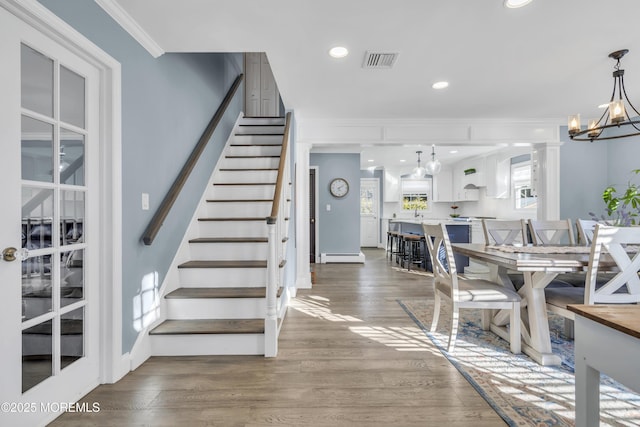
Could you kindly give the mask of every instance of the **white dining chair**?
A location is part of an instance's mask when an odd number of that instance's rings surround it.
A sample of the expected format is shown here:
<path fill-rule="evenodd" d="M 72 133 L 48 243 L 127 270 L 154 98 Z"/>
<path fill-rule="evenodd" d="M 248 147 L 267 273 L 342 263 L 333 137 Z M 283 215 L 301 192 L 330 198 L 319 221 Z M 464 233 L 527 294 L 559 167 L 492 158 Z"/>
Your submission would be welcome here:
<path fill-rule="evenodd" d="M 590 246 L 592 242 L 595 226 L 598 222 L 594 220 L 577 219 L 576 222 L 578 234 L 578 244 L 585 246 Z"/>
<path fill-rule="evenodd" d="M 523 220 L 493 220 L 483 219 L 482 223 L 485 239 L 485 243 L 488 245 L 512 245 L 515 243 L 524 244 L 528 243 L 526 227 L 526 222 Z"/>
<path fill-rule="evenodd" d="M 640 227 L 614 227 L 597 224 L 594 230 L 594 235 L 590 253 L 589 263 L 584 287 L 558 288 L 545 288 L 545 294 L 547 310 L 560 315 L 572 321 L 575 317 L 574 313 L 568 310 L 567 306 L 571 304 L 633 304 L 640 303 L 640 249 L 628 250 L 640 244 Z M 606 256 L 607 262 L 602 266 L 601 262 Z M 613 261 L 613 265 L 609 262 L 609 258 Z"/>
<path fill-rule="evenodd" d="M 565 220 L 529 220 L 528 224 L 531 236 L 532 242 L 535 246 L 542 245 L 556 245 L 564 243 L 571 245 L 575 245 L 572 220 L 567 219 Z"/>
<path fill-rule="evenodd" d="M 520 322 L 520 296 L 514 291 L 496 283 L 480 279 L 459 279 L 449 237 L 444 224 L 431 225 L 423 224 L 424 233 L 428 250 L 433 264 L 435 305 L 430 331 L 435 333 L 438 323 L 443 296 L 450 300 L 452 305 L 452 311 L 451 326 L 447 348 L 450 353 L 454 351 L 459 321 L 459 309 L 463 308 L 492 309 L 501 309 L 510 310 L 509 336 L 511 352 L 515 354 L 520 353 L 521 349 Z M 487 330 L 490 326 L 487 313 L 483 311 L 483 329 Z M 443 247 L 448 269 L 439 255 Z"/>

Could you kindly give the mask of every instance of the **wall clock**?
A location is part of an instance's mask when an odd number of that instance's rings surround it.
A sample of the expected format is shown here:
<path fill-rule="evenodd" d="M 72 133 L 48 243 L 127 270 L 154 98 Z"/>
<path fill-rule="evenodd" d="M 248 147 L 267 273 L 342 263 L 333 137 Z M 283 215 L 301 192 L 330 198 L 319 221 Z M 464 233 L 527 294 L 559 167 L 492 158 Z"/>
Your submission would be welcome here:
<path fill-rule="evenodd" d="M 330 192 L 334 197 L 341 198 L 347 195 L 349 188 L 349 184 L 345 179 L 341 178 L 336 178 L 331 181 L 330 186 Z"/>

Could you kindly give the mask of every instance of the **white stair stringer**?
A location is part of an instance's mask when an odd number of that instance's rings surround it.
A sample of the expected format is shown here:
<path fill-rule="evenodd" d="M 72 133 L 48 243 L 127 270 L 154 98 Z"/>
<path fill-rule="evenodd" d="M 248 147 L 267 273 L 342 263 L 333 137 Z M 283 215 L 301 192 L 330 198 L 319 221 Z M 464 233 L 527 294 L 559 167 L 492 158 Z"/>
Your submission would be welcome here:
<path fill-rule="evenodd" d="M 268 249 L 266 216 L 270 215 L 285 121 L 280 118 L 252 118 L 241 120 L 220 159 L 211 185 L 206 192 L 191 230 L 184 252 L 190 259 L 177 267 L 177 288 L 163 297 L 164 321 L 149 332 L 151 354 L 160 356 L 211 355 L 265 355 L 264 320 L 266 315 L 267 253 Z M 277 298 L 277 313 L 286 312 L 286 292 Z M 219 292 L 227 295 L 223 297 L 216 296 Z"/>

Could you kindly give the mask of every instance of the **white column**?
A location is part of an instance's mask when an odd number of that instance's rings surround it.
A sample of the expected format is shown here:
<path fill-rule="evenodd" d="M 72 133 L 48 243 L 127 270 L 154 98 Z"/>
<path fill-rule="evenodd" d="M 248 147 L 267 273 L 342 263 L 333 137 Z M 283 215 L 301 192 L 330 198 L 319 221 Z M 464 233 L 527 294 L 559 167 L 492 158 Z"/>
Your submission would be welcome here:
<path fill-rule="evenodd" d="M 295 200 L 296 222 L 296 288 L 300 289 L 304 288 L 308 289 L 312 287 L 311 278 L 309 256 L 310 252 L 309 216 L 309 155 L 311 147 L 311 143 L 302 143 L 298 142 L 296 145 L 296 175 Z"/>
<path fill-rule="evenodd" d="M 537 205 L 537 219 L 542 220 L 553 220 L 560 219 L 560 146 L 563 142 L 546 142 L 548 143 L 535 144 L 533 148 L 532 162 L 533 170 L 532 179 L 535 180 L 534 185 L 538 200 Z"/>

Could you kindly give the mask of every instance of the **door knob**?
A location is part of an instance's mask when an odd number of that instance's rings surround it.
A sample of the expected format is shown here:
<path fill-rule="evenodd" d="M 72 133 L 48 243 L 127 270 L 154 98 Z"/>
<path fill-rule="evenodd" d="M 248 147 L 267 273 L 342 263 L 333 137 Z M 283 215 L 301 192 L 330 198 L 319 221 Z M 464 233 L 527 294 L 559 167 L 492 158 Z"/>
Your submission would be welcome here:
<path fill-rule="evenodd" d="M 23 261 L 29 257 L 29 253 L 26 248 L 18 249 L 14 247 L 6 247 L 2 252 L 2 259 L 8 262 L 14 261 L 20 257 Z"/>
<path fill-rule="evenodd" d="M 16 254 L 18 250 L 16 248 L 12 247 L 6 247 L 2 252 L 2 256 L 5 261 L 10 262 L 15 261 L 16 259 Z"/>

